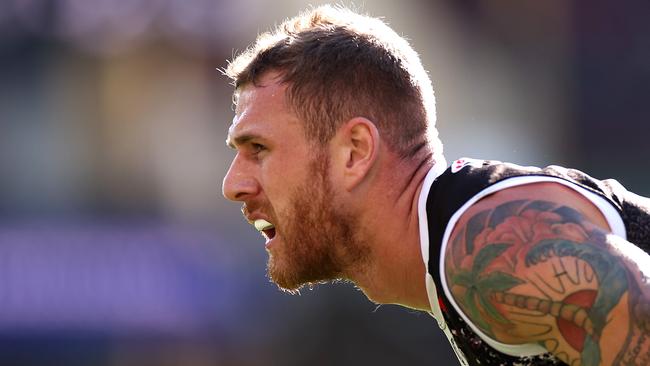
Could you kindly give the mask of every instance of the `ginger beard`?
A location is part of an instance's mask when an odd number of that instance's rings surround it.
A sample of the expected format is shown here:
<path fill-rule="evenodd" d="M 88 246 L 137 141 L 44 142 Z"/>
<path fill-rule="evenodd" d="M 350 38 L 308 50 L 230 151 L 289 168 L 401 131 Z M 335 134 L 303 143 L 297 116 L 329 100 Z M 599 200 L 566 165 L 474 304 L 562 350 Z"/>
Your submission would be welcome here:
<path fill-rule="evenodd" d="M 270 251 L 267 269 L 269 278 L 283 290 L 295 294 L 304 285 L 310 286 L 332 280 L 345 279 L 346 274 L 353 270 L 357 270 L 368 256 L 369 247 L 358 238 L 358 221 L 355 216 L 335 206 L 334 193 L 329 179 L 329 157 L 323 152 L 310 162 L 308 176 L 312 177 L 296 188 L 292 193 L 288 209 L 279 213 L 279 221 L 276 226 L 283 239 L 281 245 Z"/>

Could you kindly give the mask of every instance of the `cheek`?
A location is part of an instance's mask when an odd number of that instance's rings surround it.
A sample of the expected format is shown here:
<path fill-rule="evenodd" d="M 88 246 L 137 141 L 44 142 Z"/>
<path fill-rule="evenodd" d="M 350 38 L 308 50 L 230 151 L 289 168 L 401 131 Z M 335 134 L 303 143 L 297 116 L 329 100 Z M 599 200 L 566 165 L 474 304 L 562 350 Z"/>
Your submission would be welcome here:
<path fill-rule="evenodd" d="M 294 163 L 288 163 L 289 159 L 283 159 L 279 157 L 273 161 L 270 161 L 263 166 L 260 179 L 268 195 L 279 196 L 285 195 L 295 187 L 302 185 L 302 184 L 307 176 L 308 167 L 301 167 L 301 163 L 293 159 Z"/>
<path fill-rule="evenodd" d="M 267 202 L 276 214 L 285 211 L 290 204 L 290 200 L 296 187 L 300 185 L 292 171 L 274 170 L 270 170 L 263 173 L 260 182 Z"/>

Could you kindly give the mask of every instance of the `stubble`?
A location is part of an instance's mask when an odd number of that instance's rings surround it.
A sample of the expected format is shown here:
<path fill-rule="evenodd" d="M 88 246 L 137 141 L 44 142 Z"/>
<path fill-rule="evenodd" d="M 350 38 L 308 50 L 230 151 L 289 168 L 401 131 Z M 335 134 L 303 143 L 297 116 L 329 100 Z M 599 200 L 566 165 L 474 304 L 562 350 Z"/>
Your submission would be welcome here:
<path fill-rule="evenodd" d="M 323 153 L 314 158 L 310 164 L 308 179 L 304 183 L 293 190 L 288 211 L 280 213 L 283 219 L 279 229 L 283 237 L 283 245 L 270 255 L 268 266 L 268 274 L 272 282 L 276 283 L 281 289 L 290 293 L 297 293 L 304 285 L 313 286 L 317 284 L 337 280 L 346 280 L 348 273 L 364 265 L 369 255 L 369 247 L 360 237 L 358 221 L 357 216 L 336 205 L 335 193 L 329 179 L 329 157 Z"/>

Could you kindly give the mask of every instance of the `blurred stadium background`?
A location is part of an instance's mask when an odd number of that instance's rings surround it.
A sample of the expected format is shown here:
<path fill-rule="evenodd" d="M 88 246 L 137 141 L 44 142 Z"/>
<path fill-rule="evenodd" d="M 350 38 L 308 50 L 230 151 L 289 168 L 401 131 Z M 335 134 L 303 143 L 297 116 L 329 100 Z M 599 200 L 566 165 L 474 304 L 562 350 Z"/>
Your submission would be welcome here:
<path fill-rule="evenodd" d="M 296 0 L 0 0 L 0 365 L 111 365 L 378 365 L 453 364 L 450 348 L 431 317 L 392 306 L 376 307 L 349 285 L 323 286 L 295 297 L 280 293 L 265 278 L 265 255 L 260 237 L 239 217 L 239 205 L 227 202 L 220 196 L 221 180 L 233 155 L 223 144 L 232 115 L 229 82 L 216 70 L 263 31 L 307 6 L 309 2 Z M 560 164 L 579 168 L 598 178 L 616 177 L 631 190 L 650 196 L 650 110 L 650 6 L 648 2 L 486 1 L 411 1 L 369 0 L 356 6 L 375 16 L 383 16 L 400 33 L 408 36 L 430 73 L 437 93 L 438 124 L 449 161 L 464 156 L 505 160 L 527 165 Z"/>

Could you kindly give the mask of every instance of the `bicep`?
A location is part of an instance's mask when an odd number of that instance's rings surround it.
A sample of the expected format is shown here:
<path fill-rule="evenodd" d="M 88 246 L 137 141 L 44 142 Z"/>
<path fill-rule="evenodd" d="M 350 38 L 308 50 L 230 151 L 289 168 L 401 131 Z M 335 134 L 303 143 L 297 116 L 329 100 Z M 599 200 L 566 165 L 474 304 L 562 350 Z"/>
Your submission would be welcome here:
<path fill-rule="evenodd" d="M 579 361 L 583 364 L 611 364 L 625 348 L 631 334 L 634 306 L 644 301 L 641 292 L 630 289 L 640 287 L 643 274 L 633 270 L 638 259 L 622 256 L 620 249 L 633 245 L 611 234 L 607 220 L 596 206 L 583 196 L 569 188 L 551 183 L 527 185 L 503 190 L 480 200 L 463 213 L 453 229 L 444 256 L 444 272 L 448 293 L 453 299 L 459 311 L 487 337 L 505 344 L 538 343 L 567 363 Z M 607 345 L 601 344 L 604 338 L 609 339 Z"/>

